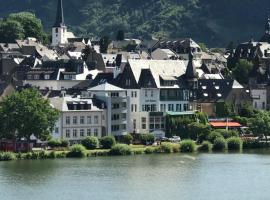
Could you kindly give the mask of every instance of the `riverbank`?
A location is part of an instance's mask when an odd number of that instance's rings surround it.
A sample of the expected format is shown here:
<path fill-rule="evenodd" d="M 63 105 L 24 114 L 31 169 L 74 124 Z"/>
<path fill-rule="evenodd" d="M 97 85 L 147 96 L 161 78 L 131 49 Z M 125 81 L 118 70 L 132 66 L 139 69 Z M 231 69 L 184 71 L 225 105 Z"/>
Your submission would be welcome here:
<path fill-rule="evenodd" d="M 31 152 L 25 153 L 0 152 L 0 161 L 24 160 L 49 159 L 75 158 L 95 157 L 104 156 L 118 156 L 122 155 L 125 156 L 130 155 L 153 154 L 158 154 L 195 153 L 201 153 L 224 152 L 229 152 L 240 153 L 246 150 L 253 149 L 269 149 L 269 145 L 262 145 L 258 146 L 246 145 L 240 144 L 240 146 L 230 146 L 227 144 L 218 148 L 212 148 L 215 146 L 209 142 L 205 142 L 199 145 L 194 142 L 195 141 L 187 140 L 180 143 L 169 143 L 165 142 L 158 146 L 133 145 L 117 144 L 110 149 L 103 149 L 87 150 L 81 145 L 77 145 L 76 148 L 57 149 L 49 150 L 36 150 Z"/>

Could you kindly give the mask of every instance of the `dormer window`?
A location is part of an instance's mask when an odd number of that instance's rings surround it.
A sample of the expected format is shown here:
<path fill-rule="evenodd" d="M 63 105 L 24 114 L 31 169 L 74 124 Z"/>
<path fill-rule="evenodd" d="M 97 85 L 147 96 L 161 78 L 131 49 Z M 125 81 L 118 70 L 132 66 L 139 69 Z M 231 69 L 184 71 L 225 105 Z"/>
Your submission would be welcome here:
<path fill-rule="evenodd" d="M 215 89 L 218 90 L 220 89 L 220 86 L 215 86 Z"/>
<path fill-rule="evenodd" d="M 50 79 L 50 75 L 49 74 L 45 74 L 44 77 L 45 80 L 49 80 Z"/>
<path fill-rule="evenodd" d="M 39 80 L 39 75 L 35 74 L 37 75 L 34 75 L 34 80 Z"/>
<path fill-rule="evenodd" d="M 218 97 L 222 97 L 222 94 L 218 93 L 217 95 Z"/>
<path fill-rule="evenodd" d="M 126 79 L 126 86 L 130 86 L 131 84 L 131 80 L 130 79 Z"/>
<path fill-rule="evenodd" d="M 209 93 L 207 93 L 202 94 L 206 97 L 210 96 L 207 94 Z"/>
<path fill-rule="evenodd" d="M 207 89 L 207 86 L 202 86 L 202 89 L 205 90 Z"/>

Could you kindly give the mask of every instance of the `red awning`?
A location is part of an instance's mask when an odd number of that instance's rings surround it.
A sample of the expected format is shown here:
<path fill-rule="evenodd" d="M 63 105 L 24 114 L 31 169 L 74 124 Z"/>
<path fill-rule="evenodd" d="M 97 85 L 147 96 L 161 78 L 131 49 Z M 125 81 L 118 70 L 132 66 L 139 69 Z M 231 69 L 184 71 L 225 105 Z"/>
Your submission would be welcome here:
<path fill-rule="evenodd" d="M 242 127 L 242 125 L 236 122 L 210 122 L 210 125 L 215 128 L 228 127 Z"/>

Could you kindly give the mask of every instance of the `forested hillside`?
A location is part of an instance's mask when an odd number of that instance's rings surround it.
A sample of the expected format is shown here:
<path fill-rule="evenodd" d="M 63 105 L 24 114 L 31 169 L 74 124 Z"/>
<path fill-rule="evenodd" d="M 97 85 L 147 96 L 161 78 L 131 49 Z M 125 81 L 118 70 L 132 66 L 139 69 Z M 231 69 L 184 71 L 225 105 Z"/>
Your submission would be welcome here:
<path fill-rule="evenodd" d="M 151 37 L 152 35 L 173 38 L 191 37 L 199 42 L 203 42 L 210 46 L 216 46 L 220 47 L 225 46 L 231 41 L 235 42 L 248 40 L 252 37 L 256 39 L 263 34 L 265 19 L 270 8 L 270 0 L 168 0 L 63 0 L 66 24 L 78 35 L 85 35 L 89 36 L 98 35 L 108 35 L 113 38 L 116 34 L 117 30 L 121 29 L 125 31 L 129 37 Z M 49 31 L 54 22 L 57 0 L 0 0 L 0 16 L 4 17 L 13 12 L 26 11 L 32 11 L 42 20 L 47 31 Z"/>

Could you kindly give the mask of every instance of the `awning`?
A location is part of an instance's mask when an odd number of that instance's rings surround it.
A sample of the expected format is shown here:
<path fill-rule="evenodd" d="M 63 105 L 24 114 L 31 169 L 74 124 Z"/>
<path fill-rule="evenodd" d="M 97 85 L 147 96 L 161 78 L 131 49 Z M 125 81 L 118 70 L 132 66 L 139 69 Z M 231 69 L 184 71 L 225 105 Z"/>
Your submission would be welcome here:
<path fill-rule="evenodd" d="M 237 122 L 210 122 L 210 125 L 214 128 L 230 127 L 236 128 L 241 127 L 243 126 Z"/>

